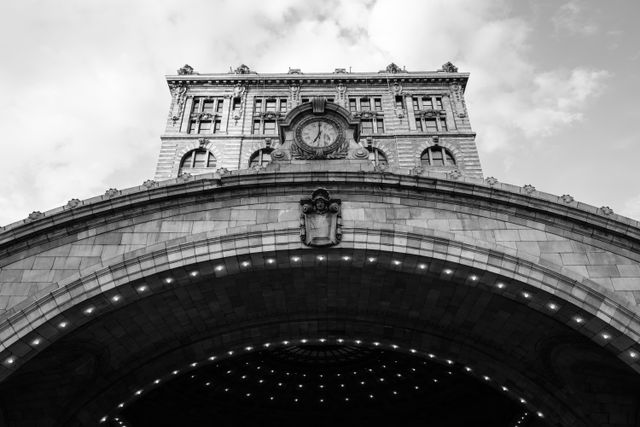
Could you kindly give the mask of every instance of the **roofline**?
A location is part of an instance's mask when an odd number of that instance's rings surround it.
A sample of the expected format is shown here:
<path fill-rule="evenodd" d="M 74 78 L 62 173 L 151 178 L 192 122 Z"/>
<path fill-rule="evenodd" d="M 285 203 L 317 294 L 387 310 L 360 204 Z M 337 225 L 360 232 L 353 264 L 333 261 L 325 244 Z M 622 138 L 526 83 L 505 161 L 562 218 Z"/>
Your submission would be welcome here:
<path fill-rule="evenodd" d="M 469 73 L 435 71 L 424 71 L 389 73 L 383 72 L 363 72 L 341 73 L 326 72 L 322 73 L 259 73 L 251 72 L 246 74 L 226 73 L 167 75 L 165 77 L 169 85 L 177 83 L 196 84 L 211 84 L 220 85 L 225 84 L 234 85 L 238 83 L 254 83 L 265 84 L 269 83 L 282 84 L 304 83 L 311 84 L 321 84 L 345 82 L 362 83 L 378 83 L 382 84 L 400 82 L 434 83 L 447 81 L 451 84 L 460 84 L 465 89 L 469 77 Z"/>

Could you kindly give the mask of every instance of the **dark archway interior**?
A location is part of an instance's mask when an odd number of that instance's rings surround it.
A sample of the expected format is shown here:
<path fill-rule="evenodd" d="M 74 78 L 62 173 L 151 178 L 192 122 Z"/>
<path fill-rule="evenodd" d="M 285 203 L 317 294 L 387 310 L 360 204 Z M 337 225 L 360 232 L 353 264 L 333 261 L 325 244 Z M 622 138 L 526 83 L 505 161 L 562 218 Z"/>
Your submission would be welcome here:
<path fill-rule="evenodd" d="M 126 407 L 112 425 L 143 426 L 226 426 L 249 425 L 272 426 L 326 426 L 385 425 L 466 427 L 470 425 L 501 427 L 513 427 L 523 415 L 525 420 L 533 417 L 527 410 L 502 393 L 478 381 L 460 368 L 394 351 L 343 345 L 306 345 L 302 344 L 255 352 L 222 360 L 176 376 Z"/>
<path fill-rule="evenodd" d="M 124 415 L 115 425 L 226 425 L 301 425 L 379 424 L 394 425 L 473 425 L 514 426 L 526 409 L 530 414 L 522 425 L 636 426 L 640 384 L 637 374 L 607 350 L 575 330 L 561 313 L 567 306 L 555 313 L 544 313 L 496 291 L 495 277 L 485 274 L 471 284 L 464 279 L 474 272 L 453 266 L 445 279 L 439 272 L 443 266 L 415 274 L 379 266 L 355 267 L 340 261 L 286 268 L 271 268 L 219 277 L 210 276 L 217 263 L 171 272 L 172 282 L 164 280 L 168 275 L 146 279 L 143 297 L 136 291 L 141 282 L 133 282 L 117 290 L 122 297 L 117 304 L 110 303 L 111 294 L 101 296 L 105 302 L 89 301 L 97 307 L 92 317 L 32 358 L 0 385 L 0 403 L 7 426 L 97 426 L 99 417 Z M 336 379 L 325 384 L 329 391 L 320 403 L 320 375 L 342 375 L 358 372 L 349 383 L 350 399 L 346 402 Z M 260 383 L 255 369 L 262 364 L 280 378 L 288 372 L 300 374 L 295 380 Z M 384 365 L 391 367 L 383 385 L 374 381 Z M 211 355 L 222 356 L 214 363 L 203 363 Z M 509 281 L 509 289 L 516 292 L 521 284 Z M 77 319 L 84 318 L 83 307 L 77 307 Z M 546 413 L 543 420 L 533 414 L 540 409 Z M 510 392 L 502 394 L 500 386 L 508 386 Z M 256 347 L 248 353 L 242 350 L 248 345 Z M 545 303 L 542 292 L 533 296 Z M 266 341 L 279 344 L 264 349 Z M 362 339 L 362 345 L 353 345 L 356 338 Z M 162 383 L 150 387 L 156 377 Z M 438 356 L 430 362 L 428 352 Z M 485 385 L 483 375 L 492 377 Z M 237 415 L 247 419 L 238 424 Z"/>

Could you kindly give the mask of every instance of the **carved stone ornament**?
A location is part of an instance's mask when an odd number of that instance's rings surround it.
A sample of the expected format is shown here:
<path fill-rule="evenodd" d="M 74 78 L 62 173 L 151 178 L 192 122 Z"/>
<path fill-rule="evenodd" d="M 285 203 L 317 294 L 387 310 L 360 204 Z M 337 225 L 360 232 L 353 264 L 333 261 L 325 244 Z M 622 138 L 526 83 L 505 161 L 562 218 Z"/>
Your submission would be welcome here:
<path fill-rule="evenodd" d="M 392 94 L 397 96 L 402 94 L 403 90 L 403 89 L 402 85 L 397 82 L 396 82 L 391 86 L 391 90 Z"/>
<path fill-rule="evenodd" d="M 223 176 L 229 175 L 228 174 L 231 172 L 226 168 L 220 168 L 215 171 L 222 177 Z"/>
<path fill-rule="evenodd" d="M 570 203 L 574 201 L 574 199 L 571 195 L 567 194 L 565 194 L 561 196 L 561 199 L 566 203 Z"/>
<path fill-rule="evenodd" d="M 176 178 L 178 182 L 185 182 L 191 179 L 192 177 L 193 176 L 189 173 L 187 172 L 183 172 Z"/>
<path fill-rule="evenodd" d="M 394 73 L 392 74 L 403 72 L 405 71 L 393 62 L 387 66 L 385 70 L 388 73 Z"/>
<path fill-rule="evenodd" d="M 493 186 L 497 184 L 498 182 L 498 180 L 494 177 L 489 177 L 485 180 L 488 185 Z"/>
<path fill-rule="evenodd" d="M 364 148 L 360 147 L 353 152 L 353 156 L 357 159 L 368 159 L 369 155 L 369 151 Z"/>
<path fill-rule="evenodd" d="M 245 87 L 242 84 L 238 83 L 234 86 L 233 93 L 233 97 L 237 98 L 242 96 L 243 95 L 245 91 Z"/>
<path fill-rule="evenodd" d="M 424 109 L 426 110 L 422 110 L 415 112 L 416 116 L 418 116 L 422 118 L 427 118 L 442 117 L 446 116 L 446 111 L 444 110 L 430 109 Z"/>
<path fill-rule="evenodd" d="M 185 65 L 177 70 L 178 75 L 189 75 L 194 74 L 194 69 L 190 65 L 186 64 Z"/>
<path fill-rule="evenodd" d="M 246 65 L 244 64 L 239 65 L 234 71 L 235 74 L 248 74 L 251 72 L 250 68 Z"/>
<path fill-rule="evenodd" d="M 159 185 L 157 181 L 149 179 L 143 182 L 143 186 L 149 189 L 156 187 Z"/>
<path fill-rule="evenodd" d="M 80 205 L 81 203 L 80 199 L 74 198 L 70 200 L 69 200 L 67 204 L 66 205 L 67 208 L 71 208 L 72 209 Z"/>
<path fill-rule="evenodd" d="M 329 193 L 326 189 L 320 188 L 313 192 L 310 199 L 300 199 L 301 212 L 300 221 L 300 234 L 302 242 L 308 246 L 320 247 L 336 245 L 341 241 L 342 237 L 341 199 L 331 199 Z"/>
<path fill-rule="evenodd" d="M 537 190 L 536 189 L 533 185 L 528 184 L 524 186 L 523 187 L 524 191 L 528 194 L 530 194 Z"/>
<path fill-rule="evenodd" d="M 33 211 L 33 212 L 29 214 L 28 219 L 32 221 L 42 218 L 44 215 L 42 212 L 38 211 Z"/>
<path fill-rule="evenodd" d="M 288 74 L 303 74 L 300 68 L 290 68 L 289 66 Z"/>
<path fill-rule="evenodd" d="M 204 138 L 200 138 L 199 140 L 198 138 L 199 147 L 201 148 L 205 148 L 206 146 L 210 141 L 208 139 Z"/>
<path fill-rule="evenodd" d="M 334 73 L 335 74 L 347 74 L 347 70 L 344 68 L 335 68 Z"/>
<path fill-rule="evenodd" d="M 120 192 L 120 191 L 114 188 L 109 188 L 111 189 L 106 190 L 105 195 L 106 196 L 109 198 L 111 198 L 119 194 Z"/>
<path fill-rule="evenodd" d="M 608 206 L 602 206 L 600 209 L 603 215 L 608 216 L 612 215 L 615 212 Z"/>
<path fill-rule="evenodd" d="M 442 65 L 442 71 L 452 73 L 458 72 L 458 68 L 451 63 L 452 62 L 448 62 Z"/>
<path fill-rule="evenodd" d="M 271 154 L 271 158 L 274 160 L 285 160 L 286 158 L 286 154 L 283 150 L 279 149 L 275 149 Z"/>
<path fill-rule="evenodd" d="M 424 167 L 420 166 L 416 166 L 409 170 L 411 175 L 421 176 L 424 172 L 425 171 Z"/>
<path fill-rule="evenodd" d="M 457 169 L 454 170 L 448 173 L 448 175 L 449 179 L 454 180 L 458 180 L 461 176 L 462 178 L 462 173 Z"/>

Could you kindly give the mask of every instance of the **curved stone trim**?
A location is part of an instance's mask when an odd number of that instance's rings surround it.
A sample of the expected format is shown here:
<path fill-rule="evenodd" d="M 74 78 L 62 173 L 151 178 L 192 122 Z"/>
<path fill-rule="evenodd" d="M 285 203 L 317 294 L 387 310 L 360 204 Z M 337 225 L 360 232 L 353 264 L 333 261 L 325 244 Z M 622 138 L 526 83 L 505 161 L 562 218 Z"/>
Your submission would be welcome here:
<path fill-rule="evenodd" d="M 536 257 L 519 254 L 515 251 L 484 242 L 452 240 L 450 233 L 396 225 L 390 230 L 386 224 L 369 224 L 366 229 L 355 228 L 355 223 L 344 223 L 344 241 L 337 248 L 326 250 L 329 263 L 333 256 L 338 263 L 343 251 L 350 251 L 357 267 L 366 265 L 365 254 L 389 261 L 388 268 L 420 274 L 416 259 L 425 259 L 442 276 L 446 267 L 452 270 L 451 280 L 461 285 L 483 286 L 548 315 L 547 301 L 536 298 L 524 302 L 520 297 L 521 292 L 529 288 L 535 293 L 555 296 L 560 304 L 575 307 L 574 312 L 591 319 L 584 325 L 572 325 L 586 336 L 597 341 L 602 330 L 622 335 L 611 342 L 609 350 L 619 354 L 634 346 L 640 337 L 640 319 L 630 305 L 611 292 L 570 271 L 554 265 L 541 266 Z M 167 242 L 129 253 L 112 260 L 109 265 L 96 271 L 92 269 L 71 277 L 58 284 L 58 288 L 29 298 L 4 315 L 0 324 L 0 350 L 4 361 L 10 353 L 26 360 L 36 353 L 25 340 L 32 331 L 44 329 L 41 334 L 55 340 L 60 336 L 55 324 L 74 315 L 74 328 L 90 320 L 81 314 L 82 304 L 95 297 L 97 302 L 91 302 L 97 312 L 112 309 L 106 293 L 122 286 L 130 294 L 144 297 L 146 290 L 132 289 L 133 281 L 144 281 L 150 289 L 164 286 L 159 274 L 174 270 L 188 280 L 187 267 L 200 263 L 210 263 L 204 273 L 220 278 L 241 271 L 238 256 L 273 254 L 287 260 L 281 268 L 289 268 L 288 253 L 301 250 L 298 228 L 295 224 L 281 223 L 274 227 L 266 224 L 194 235 L 187 239 L 177 239 L 173 245 Z M 638 361 L 626 359 L 625 363 L 640 372 Z M 494 285 L 501 280 L 509 286 L 501 291 Z M 221 271 L 213 270 L 211 260 L 223 266 Z M 262 264 L 254 268 L 271 268 L 262 256 Z M 6 377 L 10 372 L 0 370 L 0 378 Z"/>

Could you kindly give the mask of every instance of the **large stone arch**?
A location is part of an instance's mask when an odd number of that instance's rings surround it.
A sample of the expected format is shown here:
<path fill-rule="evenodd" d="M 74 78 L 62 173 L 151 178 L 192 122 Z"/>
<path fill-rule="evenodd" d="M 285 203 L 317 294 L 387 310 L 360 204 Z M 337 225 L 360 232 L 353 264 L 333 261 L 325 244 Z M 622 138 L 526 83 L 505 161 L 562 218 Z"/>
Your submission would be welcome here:
<path fill-rule="evenodd" d="M 230 212 L 227 226 L 204 231 L 193 225 L 150 244 L 147 235 L 142 246 L 122 237 L 117 246 L 123 249 L 79 269 L 9 307 L 0 320 L 3 383 L 10 385 L 57 357 L 72 361 L 63 350 L 66 342 L 85 342 L 112 322 L 138 312 L 151 316 L 124 328 L 132 355 L 122 354 L 117 338 L 103 337 L 96 342 L 109 349 L 104 370 L 89 398 L 69 400 L 64 418 L 71 425 L 92 425 L 97 411 L 115 412 L 116 398 L 152 381 L 157 374 L 196 361 L 203 364 L 211 354 L 263 344 L 264 337 L 277 340 L 360 338 L 367 346 L 377 342 L 399 346 L 398 351 L 434 352 L 442 363 L 453 359 L 456 366 L 473 366 L 474 372 L 490 377 L 493 386 L 508 384 L 514 398 L 524 398 L 533 410 L 541 410 L 554 425 L 597 425 L 587 406 L 575 403 L 585 395 L 576 388 L 576 379 L 561 369 L 567 356 L 598 360 L 617 372 L 638 370 L 637 359 L 631 356 L 639 334 L 637 307 L 625 296 L 588 276 L 589 269 L 563 265 L 504 240 L 491 241 L 478 233 L 447 231 L 438 225 L 443 218 L 422 219 L 423 213 L 465 211 L 446 220 L 469 221 L 470 216 L 482 217 L 491 228 L 491 216 L 512 224 L 529 221 L 527 233 L 535 238 L 546 220 L 541 212 L 552 217 L 556 208 L 567 223 L 555 222 L 554 233 L 597 249 L 595 254 L 607 247 L 611 260 L 637 259 L 632 240 L 634 231 L 625 226 L 626 240 L 616 234 L 611 219 L 545 199 L 526 201 L 526 210 L 510 222 L 504 212 L 517 212 L 519 195 L 476 184 L 377 173 L 365 186 L 356 171 L 331 180 L 331 191 L 343 198 L 344 238 L 337 248 L 309 249 L 300 244 L 297 201 L 318 185 L 327 185 L 325 174 L 311 173 L 297 184 L 283 171 L 214 176 L 123 192 L 119 197 L 88 202 L 77 211 L 66 209 L 14 228 L 10 243 L 23 249 L 6 254 L 3 266 L 33 268 L 44 251 L 59 251 L 65 259 L 71 258 L 74 244 L 97 247 L 122 230 L 158 230 L 158 223 L 175 230 L 203 212 Z M 206 332 L 189 326 L 190 342 L 177 343 L 157 330 L 158 342 L 148 341 L 151 351 L 133 339 L 159 319 L 178 315 L 157 301 L 172 302 L 180 313 L 208 309 L 195 295 L 216 306 L 212 313 L 228 313 L 231 319 Z M 306 300 L 307 288 L 288 288 L 277 280 L 301 285 L 310 277 L 310 289 L 320 288 L 335 298 Z M 499 322 L 490 314 L 500 308 L 513 323 L 506 336 L 500 334 Z M 612 233 L 607 239 L 592 231 L 585 233 L 585 217 L 596 231 L 602 219 Z M 393 214 L 376 220 L 379 210 L 402 206 L 411 218 Z M 251 212 L 265 210 L 262 222 L 257 214 L 246 215 L 246 223 L 238 223 L 241 210 Z M 238 297 L 232 289 L 251 285 L 260 289 Z M 251 306 L 252 296 L 259 302 L 279 298 L 280 304 Z M 436 291 L 435 301 L 447 301 L 447 310 L 430 301 L 427 290 Z M 541 358 L 528 374 L 525 369 L 538 360 L 522 353 L 524 348 Z M 355 295 L 345 294 L 340 282 L 359 290 Z M 517 338 L 513 325 L 519 325 L 529 336 Z M 45 236 L 51 246 L 27 244 Z M 433 310 L 410 308 L 417 299 Z M 53 233 L 57 223 L 65 227 L 66 236 Z M 480 330 L 464 328 L 477 320 Z M 277 194 L 279 200 L 260 208 Z M 287 293 L 304 299 L 286 300 Z M 156 348 L 163 339 L 173 344 Z M 219 293 L 206 294 L 211 286 Z M 510 339 L 521 340 L 521 349 Z M 474 301 L 483 301 L 474 311 Z M 352 304 L 362 309 L 350 312 Z M 34 346 L 34 336 L 43 340 Z M 538 226 L 529 218 L 538 217 Z M 22 414 L 31 412 L 27 404 Z"/>

